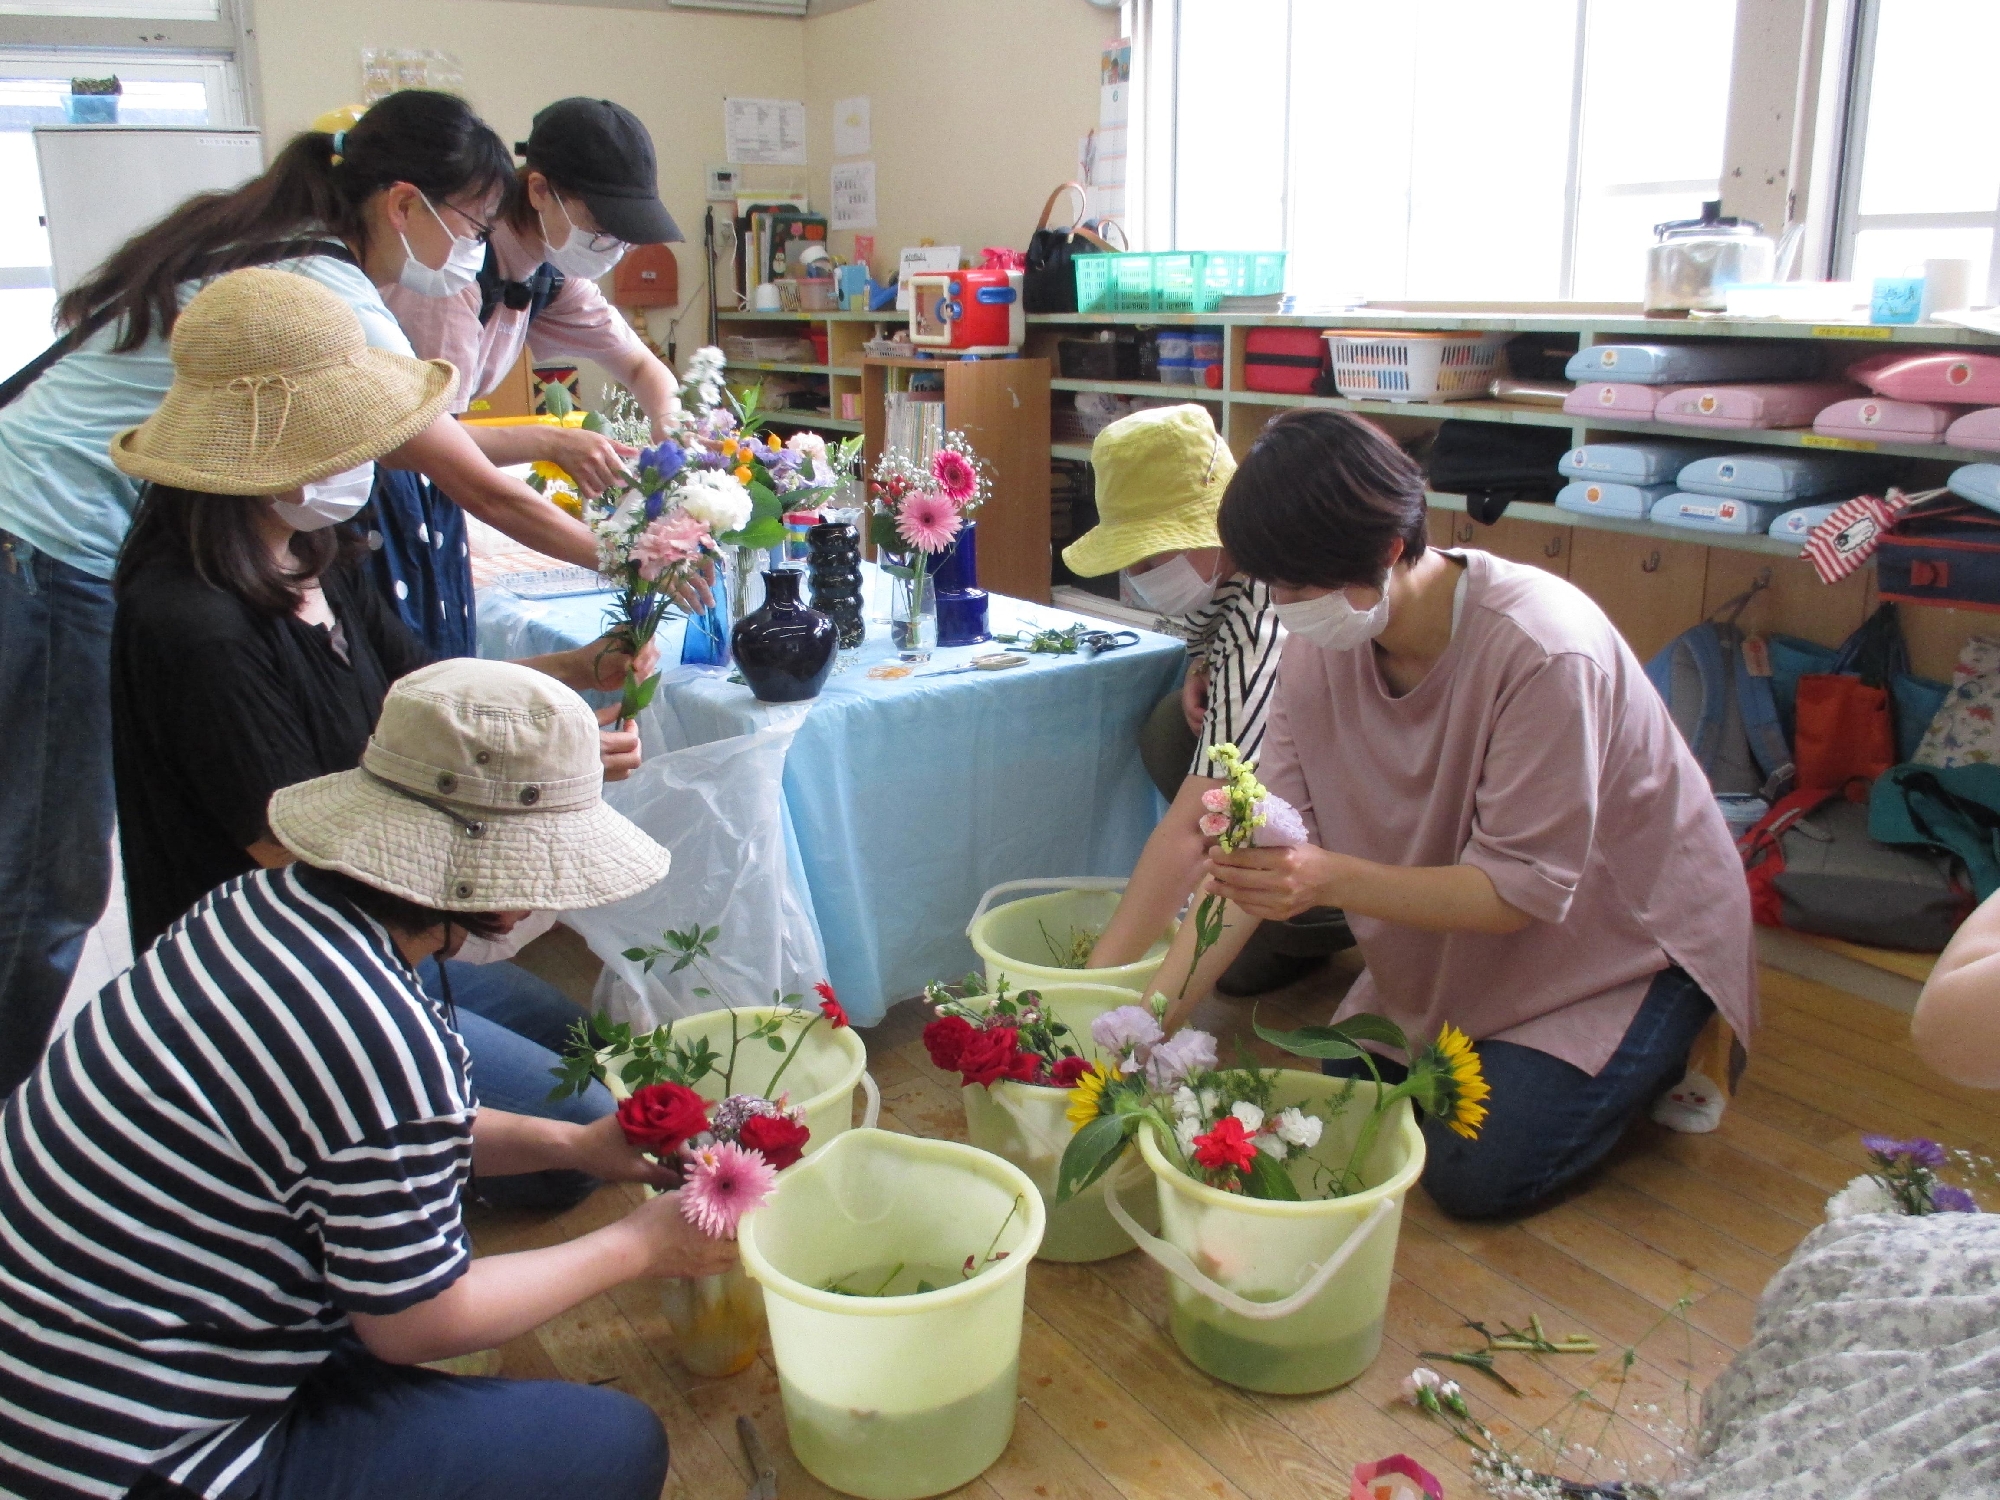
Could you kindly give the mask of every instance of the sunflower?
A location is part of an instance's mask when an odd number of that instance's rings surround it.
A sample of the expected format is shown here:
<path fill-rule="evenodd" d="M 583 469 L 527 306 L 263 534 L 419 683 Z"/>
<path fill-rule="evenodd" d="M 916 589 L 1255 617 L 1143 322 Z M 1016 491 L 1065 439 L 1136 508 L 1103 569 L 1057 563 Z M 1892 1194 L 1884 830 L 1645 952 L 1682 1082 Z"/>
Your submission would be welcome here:
<path fill-rule="evenodd" d="M 1446 1023 L 1434 1043 L 1423 1051 L 1413 1072 L 1424 1071 L 1429 1075 L 1430 1095 L 1426 1108 L 1464 1138 L 1475 1140 L 1488 1111 L 1482 1102 L 1491 1092 L 1483 1074 L 1480 1059 L 1468 1035 Z"/>
<path fill-rule="evenodd" d="M 1081 1075 L 1069 1095 L 1070 1102 L 1065 1115 L 1075 1130 L 1079 1130 L 1102 1115 L 1105 1090 L 1112 1077 L 1100 1064 L 1093 1063 L 1091 1067 Z"/>
<path fill-rule="evenodd" d="M 547 482 L 574 486 L 575 482 L 569 474 L 557 464 L 547 461 L 534 461 L 531 465 L 532 472 Z"/>

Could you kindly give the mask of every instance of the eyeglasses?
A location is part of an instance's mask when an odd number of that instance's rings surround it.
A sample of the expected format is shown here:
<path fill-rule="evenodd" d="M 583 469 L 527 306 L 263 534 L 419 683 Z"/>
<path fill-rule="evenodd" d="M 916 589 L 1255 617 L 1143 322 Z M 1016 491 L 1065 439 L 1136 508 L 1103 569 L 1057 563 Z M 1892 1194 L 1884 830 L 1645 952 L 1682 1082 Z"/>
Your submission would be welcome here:
<path fill-rule="evenodd" d="M 606 254 L 625 243 L 618 237 L 604 232 L 586 232 L 585 247 L 592 253 Z M 558 194 L 552 194 L 565 220 L 573 233 L 580 229 L 565 200 Z"/>
<path fill-rule="evenodd" d="M 495 226 L 490 222 L 484 221 L 457 205 L 447 202 L 444 206 L 473 228 L 475 238 L 482 244 L 489 243 Z"/>

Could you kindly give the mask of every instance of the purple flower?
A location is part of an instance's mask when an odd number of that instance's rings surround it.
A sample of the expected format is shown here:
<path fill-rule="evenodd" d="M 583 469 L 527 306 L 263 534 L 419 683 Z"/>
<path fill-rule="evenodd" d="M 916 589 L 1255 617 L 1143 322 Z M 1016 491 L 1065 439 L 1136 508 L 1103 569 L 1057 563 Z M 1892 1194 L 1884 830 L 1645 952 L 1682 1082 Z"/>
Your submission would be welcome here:
<path fill-rule="evenodd" d="M 1090 1029 L 1093 1041 L 1105 1052 L 1122 1060 L 1130 1054 L 1138 1054 L 1160 1040 L 1164 1034 L 1157 1020 L 1149 1010 L 1140 1005 L 1125 1005 L 1101 1014 L 1092 1021 Z M 1125 1071 L 1137 1071 L 1135 1066 Z"/>
<path fill-rule="evenodd" d="M 765 460 L 768 468 L 774 473 L 796 469 L 802 460 L 803 454 L 788 448 L 773 451 L 767 450 Z"/>
<path fill-rule="evenodd" d="M 729 466 L 730 460 L 720 452 L 715 450 L 704 449 L 695 455 L 694 461 L 698 467 L 710 470 L 719 470 Z"/>
<path fill-rule="evenodd" d="M 1274 795 L 1268 795 L 1260 802 L 1257 810 L 1266 820 L 1254 829 L 1250 843 L 1256 847 L 1288 847 L 1302 845 L 1308 842 L 1308 833 L 1300 815 L 1289 803 Z"/>
<path fill-rule="evenodd" d="M 656 492 L 647 496 L 644 501 L 643 512 L 645 519 L 648 523 L 657 520 L 664 506 L 665 497 L 663 492 Z"/>
<path fill-rule="evenodd" d="M 671 441 L 665 441 L 653 447 L 643 450 L 639 456 L 638 464 L 642 473 L 649 472 L 656 474 L 662 484 L 668 483 L 679 473 L 686 463 L 686 453 L 679 445 Z"/>
<path fill-rule="evenodd" d="M 1946 1160 L 1945 1152 L 1937 1142 L 1926 1138 L 1915 1138 L 1903 1142 L 1887 1136 L 1869 1135 L 1862 1138 L 1863 1149 L 1887 1165 L 1906 1158 L 1914 1164 L 1935 1170 L 1944 1167 Z"/>
<path fill-rule="evenodd" d="M 1213 1069 L 1217 1061 L 1216 1040 L 1211 1034 L 1193 1029 L 1184 1029 L 1154 1046 L 1145 1064 L 1147 1081 L 1153 1089 L 1163 1092 L 1171 1090 L 1193 1072 Z"/>
<path fill-rule="evenodd" d="M 630 602 L 630 623 L 636 626 L 643 626 L 652 612 L 657 597 L 650 592 L 634 596 Z"/>
<path fill-rule="evenodd" d="M 1968 1190 L 1952 1186 L 1940 1185 L 1932 1188 L 1931 1199 L 1933 1211 L 1940 1212 L 1979 1213 L 1977 1202 Z"/>

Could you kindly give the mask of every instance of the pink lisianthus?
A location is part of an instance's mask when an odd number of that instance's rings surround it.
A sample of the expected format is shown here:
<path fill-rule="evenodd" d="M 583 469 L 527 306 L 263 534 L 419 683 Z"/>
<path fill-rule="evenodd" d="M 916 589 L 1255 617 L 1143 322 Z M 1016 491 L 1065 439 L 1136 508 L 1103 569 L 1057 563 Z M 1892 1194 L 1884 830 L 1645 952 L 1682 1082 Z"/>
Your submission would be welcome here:
<path fill-rule="evenodd" d="M 677 513 L 654 520 L 632 544 L 631 557 L 641 577 L 650 582 L 657 579 L 668 566 L 700 557 L 709 543 L 710 535 L 706 525 L 689 514 Z"/>
<path fill-rule="evenodd" d="M 704 1234 L 715 1239 L 735 1239 L 741 1215 L 763 1206 L 776 1184 L 776 1170 L 759 1153 L 734 1144 L 718 1143 L 689 1153 L 679 1200 L 683 1216 Z"/>
<path fill-rule="evenodd" d="M 1213 787 L 1202 793 L 1202 805 L 1207 812 L 1226 815 L 1230 810 L 1230 798 L 1227 789 L 1222 787 Z"/>
<path fill-rule="evenodd" d="M 1230 828 L 1230 818 L 1224 813 L 1208 813 L 1199 820 L 1199 830 L 1202 836 L 1208 838 L 1218 838 Z"/>
<path fill-rule="evenodd" d="M 912 495 L 903 502 L 896 520 L 896 532 L 914 548 L 927 554 L 941 551 L 952 542 L 961 528 L 962 521 L 955 507 L 939 493 L 924 491 Z"/>
<path fill-rule="evenodd" d="M 1274 795 L 1268 795 L 1259 802 L 1258 811 L 1264 821 L 1254 829 L 1250 842 L 1255 847 L 1289 847 L 1305 844 L 1308 840 L 1307 830 L 1300 815 L 1289 803 Z"/>
<path fill-rule="evenodd" d="M 976 493 L 978 485 L 978 473 L 972 462 L 959 452 L 947 448 L 939 450 L 932 459 L 931 473 L 943 495 L 956 505 L 968 500 Z"/>

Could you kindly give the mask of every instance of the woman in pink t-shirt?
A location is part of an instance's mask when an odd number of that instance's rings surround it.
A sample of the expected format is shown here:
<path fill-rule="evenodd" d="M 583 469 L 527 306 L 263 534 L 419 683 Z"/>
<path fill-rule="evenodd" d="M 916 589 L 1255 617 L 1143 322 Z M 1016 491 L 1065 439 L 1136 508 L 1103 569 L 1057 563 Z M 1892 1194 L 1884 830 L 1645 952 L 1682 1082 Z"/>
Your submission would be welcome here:
<path fill-rule="evenodd" d="M 1717 1009 L 1744 1038 L 1754 1024 L 1754 963 L 1747 895 L 1736 853 L 1707 783 L 1632 652 L 1596 604 L 1562 579 L 1476 550 L 1445 554 L 1427 546 L 1423 472 L 1375 427 L 1341 412 L 1302 409 L 1275 420 L 1250 450 L 1225 495 L 1218 522 L 1222 542 L 1244 571 L 1269 583 L 1288 636 L 1259 777 L 1304 817 L 1311 843 L 1210 858 L 1210 879 L 1231 902 L 1228 927 L 1187 992 L 1201 995 L 1258 924 L 1322 905 L 1344 909 L 1367 965 L 1335 1015 L 1379 1012 L 1426 1041 L 1449 1021 L 1473 1037 L 1493 1090 L 1488 1121 L 1475 1142 L 1428 1123 L 1427 1188 L 1446 1211 L 1471 1218 L 1516 1212 L 1542 1201 L 1602 1158 L 1629 1123 L 1681 1078 L 1693 1039 Z M 1158 982 L 1172 995 L 1187 958 L 1177 949 Z"/>

